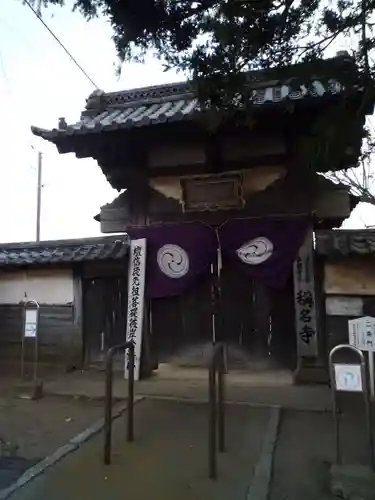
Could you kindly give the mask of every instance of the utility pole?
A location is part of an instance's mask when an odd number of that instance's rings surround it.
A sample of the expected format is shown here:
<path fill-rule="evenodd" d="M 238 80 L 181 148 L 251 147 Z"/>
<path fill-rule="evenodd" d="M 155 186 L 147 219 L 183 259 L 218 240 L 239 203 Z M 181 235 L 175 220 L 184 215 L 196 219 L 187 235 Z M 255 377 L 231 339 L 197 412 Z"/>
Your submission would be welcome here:
<path fill-rule="evenodd" d="M 42 187 L 42 153 L 38 151 L 38 159 L 37 182 L 37 213 L 36 218 L 37 216 L 36 223 L 36 241 L 40 243 L 40 236 L 41 214 L 41 209 Z"/>

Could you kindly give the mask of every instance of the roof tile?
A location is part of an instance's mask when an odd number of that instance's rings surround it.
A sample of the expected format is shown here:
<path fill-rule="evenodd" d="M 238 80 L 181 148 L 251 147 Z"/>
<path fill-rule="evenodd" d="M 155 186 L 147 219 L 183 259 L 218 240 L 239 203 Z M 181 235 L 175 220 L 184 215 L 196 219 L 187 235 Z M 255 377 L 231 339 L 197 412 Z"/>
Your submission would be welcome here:
<path fill-rule="evenodd" d="M 87 261 L 116 260 L 122 259 L 126 256 L 129 246 L 129 239 L 127 235 L 114 236 L 71 240 L 48 241 L 37 243 L 28 243 L 6 244 L 0 245 L 0 268 L 11 266 L 19 266 L 70 263 L 75 263 Z"/>
<path fill-rule="evenodd" d="M 157 86 L 106 94 L 102 92 L 94 92 L 88 99 L 86 109 L 77 123 L 58 129 L 47 130 L 36 127 L 31 127 L 34 134 L 48 140 L 55 141 L 67 136 L 91 133 L 109 130 L 130 128 L 184 120 L 193 118 L 200 110 L 199 101 L 191 91 L 189 84 L 183 83 Z M 290 79 L 286 82 L 275 81 L 263 82 L 255 82 L 252 92 L 251 101 L 255 107 L 267 106 L 289 101 L 300 101 L 306 99 L 314 99 L 326 96 L 332 96 L 343 91 L 344 87 L 337 79 L 331 79 L 323 81 L 314 78 L 308 86 L 296 83 L 295 79 Z"/>
<path fill-rule="evenodd" d="M 320 231 L 316 232 L 316 250 L 319 255 L 330 256 L 362 255 L 375 253 L 375 230 L 366 229 L 364 230 L 342 230 Z"/>

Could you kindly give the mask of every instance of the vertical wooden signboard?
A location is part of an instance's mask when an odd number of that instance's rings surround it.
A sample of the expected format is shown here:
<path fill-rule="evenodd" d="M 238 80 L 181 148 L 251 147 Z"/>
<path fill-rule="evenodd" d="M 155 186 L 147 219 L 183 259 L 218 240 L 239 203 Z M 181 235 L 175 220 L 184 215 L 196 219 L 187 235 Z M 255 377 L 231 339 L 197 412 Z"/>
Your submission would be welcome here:
<path fill-rule="evenodd" d="M 299 357 L 317 357 L 318 353 L 317 328 L 316 299 L 315 292 L 313 246 L 313 234 L 310 229 L 294 263 L 293 271 L 294 279 L 294 294 L 297 342 L 297 351 Z"/>
<path fill-rule="evenodd" d="M 133 342 L 135 349 L 135 363 L 134 376 L 135 380 L 139 380 L 140 372 L 141 352 L 143 327 L 144 305 L 145 278 L 146 270 L 146 239 L 138 239 L 131 241 L 129 261 L 128 294 L 127 321 L 126 336 L 126 340 Z M 125 353 L 125 378 L 128 378 L 128 352 Z"/>

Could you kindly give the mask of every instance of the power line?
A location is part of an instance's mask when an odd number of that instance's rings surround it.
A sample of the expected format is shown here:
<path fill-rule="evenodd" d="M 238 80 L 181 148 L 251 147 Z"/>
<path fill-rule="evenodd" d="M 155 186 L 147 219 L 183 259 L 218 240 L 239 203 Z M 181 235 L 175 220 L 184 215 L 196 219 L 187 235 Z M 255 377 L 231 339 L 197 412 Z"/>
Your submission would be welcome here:
<path fill-rule="evenodd" d="M 90 77 L 87 73 L 74 57 L 63 44 L 54 33 L 48 26 L 44 21 L 39 13 L 36 11 L 28 0 L 23 0 L 24 2 L 30 9 L 43 25 L 58 43 L 61 47 L 66 53 L 73 62 L 80 70 L 96 89 L 100 89 L 99 88 L 96 84 Z"/>

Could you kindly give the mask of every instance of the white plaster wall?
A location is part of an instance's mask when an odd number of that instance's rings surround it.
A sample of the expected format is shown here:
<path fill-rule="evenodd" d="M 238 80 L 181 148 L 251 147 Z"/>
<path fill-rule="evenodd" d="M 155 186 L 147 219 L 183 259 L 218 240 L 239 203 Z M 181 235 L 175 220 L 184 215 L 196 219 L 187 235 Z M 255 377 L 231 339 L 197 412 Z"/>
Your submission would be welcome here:
<path fill-rule="evenodd" d="M 326 294 L 341 295 L 347 295 L 362 296 L 375 295 L 375 267 L 367 260 L 350 258 L 333 263 L 326 263 L 325 268 L 324 286 Z"/>
<path fill-rule="evenodd" d="M 4 271 L 0 271 L 0 304 L 17 304 L 26 299 L 32 299 L 37 301 L 42 304 L 65 304 L 73 302 L 73 274 L 71 269 L 63 270 L 23 270 L 8 272 Z"/>

